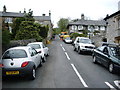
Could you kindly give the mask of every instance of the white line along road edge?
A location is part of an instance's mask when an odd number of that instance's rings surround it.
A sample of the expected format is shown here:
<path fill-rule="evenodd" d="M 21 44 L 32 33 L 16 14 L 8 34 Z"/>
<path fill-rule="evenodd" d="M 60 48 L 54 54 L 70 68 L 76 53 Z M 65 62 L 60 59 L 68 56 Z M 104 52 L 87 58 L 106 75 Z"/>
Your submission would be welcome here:
<path fill-rule="evenodd" d="M 88 87 L 88 86 L 83 79 L 75 67 L 74 64 L 71 64 L 71 65 L 73 68 L 78 77 L 84 86 L 84 87 Z"/>
<path fill-rule="evenodd" d="M 68 60 L 70 60 L 70 58 L 67 53 L 66 51 L 65 54 L 66 55 Z"/>
<path fill-rule="evenodd" d="M 108 88 L 114 89 L 112 90 L 116 90 L 109 82 L 105 82 L 106 85 L 110 87 Z"/>

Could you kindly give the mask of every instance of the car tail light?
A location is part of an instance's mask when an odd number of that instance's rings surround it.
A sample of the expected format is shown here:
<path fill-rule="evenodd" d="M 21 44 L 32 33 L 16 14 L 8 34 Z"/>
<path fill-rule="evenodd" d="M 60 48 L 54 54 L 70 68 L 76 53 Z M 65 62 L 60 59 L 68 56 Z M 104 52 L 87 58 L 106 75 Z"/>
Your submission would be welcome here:
<path fill-rule="evenodd" d="M 0 67 L 3 67 L 5 65 L 1 64 L 0 63 Z"/>
<path fill-rule="evenodd" d="M 28 65 L 28 62 L 23 62 L 21 66 L 22 67 L 24 67 Z"/>

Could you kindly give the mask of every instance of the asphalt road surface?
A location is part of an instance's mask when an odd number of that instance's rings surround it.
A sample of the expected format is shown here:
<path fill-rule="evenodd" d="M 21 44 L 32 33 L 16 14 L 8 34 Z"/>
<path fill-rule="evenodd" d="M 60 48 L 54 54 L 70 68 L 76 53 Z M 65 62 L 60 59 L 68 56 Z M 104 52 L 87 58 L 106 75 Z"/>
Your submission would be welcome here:
<path fill-rule="evenodd" d="M 117 85 L 113 82 L 120 79 L 120 75 L 114 74 L 109 73 L 107 69 L 104 67 L 98 64 L 94 64 L 92 61 L 92 57 L 91 55 L 86 53 L 84 54 L 78 54 L 77 52 L 73 51 L 73 46 L 70 44 L 66 44 L 58 38 L 58 35 L 54 41 L 50 44 L 48 46 L 50 50 L 50 55 L 51 56 L 47 57 L 47 61 L 44 64 L 43 62 L 43 66 L 37 69 L 36 74 L 36 79 L 32 81 L 33 80 L 29 80 L 26 78 L 17 77 L 7 78 L 6 79 L 2 81 L 2 88 L 106 88 L 118 89 Z"/>

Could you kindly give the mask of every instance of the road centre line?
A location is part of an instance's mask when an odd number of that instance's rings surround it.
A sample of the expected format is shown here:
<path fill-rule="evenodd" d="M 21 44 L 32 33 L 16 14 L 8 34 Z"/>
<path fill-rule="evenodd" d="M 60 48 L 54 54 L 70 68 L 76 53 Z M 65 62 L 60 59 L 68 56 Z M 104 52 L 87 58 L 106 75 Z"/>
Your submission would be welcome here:
<path fill-rule="evenodd" d="M 74 65 L 75 64 L 71 64 L 71 65 L 73 68 L 79 79 L 82 83 L 84 86 L 84 87 L 88 87 L 88 86 L 83 79 L 79 73 Z"/>
<path fill-rule="evenodd" d="M 106 85 L 110 87 L 108 88 L 114 89 L 112 90 L 116 90 L 109 82 L 105 82 Z"/>
<path fill-rule="evenodd" d="M 59 45 L 62 47 L 62 44 Z"/>
<path fill-rule="evenodd" d="M 120 84 L 119 86 L 120 81 L 119 80 L 115 80 L 114 82 L 116 86 L 120 89 Z"/>
<path fill-rule="evenodd" d="M 64 47 L 62 47 L 63 51 L 65 52 L 66 51 Z"/>
<path fill-rule="evenodd" d="M 68 60 L 70 60 L 70 58 L 68 54 L 67 53 L 66 51 L 65 54 L 66 55 Z"/>

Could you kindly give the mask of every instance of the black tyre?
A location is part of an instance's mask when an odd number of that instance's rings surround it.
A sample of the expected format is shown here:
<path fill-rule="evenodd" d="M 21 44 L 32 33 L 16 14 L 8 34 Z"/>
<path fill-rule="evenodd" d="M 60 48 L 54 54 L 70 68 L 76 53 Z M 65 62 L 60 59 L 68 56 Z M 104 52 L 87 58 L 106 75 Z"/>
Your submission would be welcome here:
<path fill-rule="evenodd" d="M 42 61 L 41 59 L 39 66 L 40 67 L 42 67 Z"/>
<path fill-rule="evenodd" d="M 78 54 L 80 54 L 81 53 L 80 46 L 78 49 Z"/>
<path fill-rule="evenodd" d="M 97 61 L 95 55 L 93 58 L 93 63 L 95 63 L 96 65 Z"/>
<path fill-rule="evenodd" d="M 75 45 L 74 47 L 74 51 L 76 51 Z"/>
<path fill-rule="evenodd" d="M 46 57 L 45 55 L 42 59 L 43 64 L 45 61 L 46 63 Z"/>
<path fill-rule="evenodd" d="M 114 65 L 113 63 L 110 63 L 108 67 L 110 73 L 114 73 L 115 72 Z"/>
<path fill-rule="evenodd" d="M 36 71 L 34 67 L 33 68 L 31 71 L 30 75 L 30 79 L 33 80 L 36 78 Z"/>

